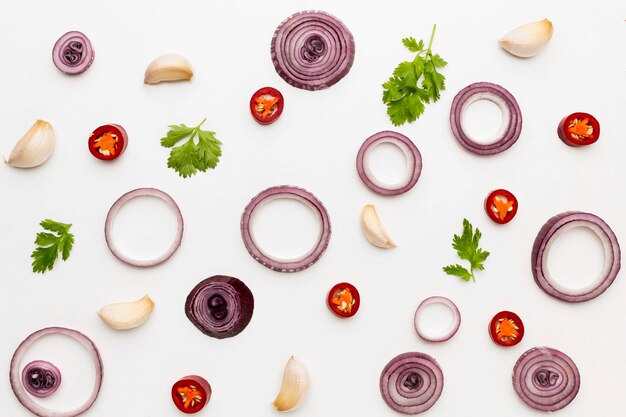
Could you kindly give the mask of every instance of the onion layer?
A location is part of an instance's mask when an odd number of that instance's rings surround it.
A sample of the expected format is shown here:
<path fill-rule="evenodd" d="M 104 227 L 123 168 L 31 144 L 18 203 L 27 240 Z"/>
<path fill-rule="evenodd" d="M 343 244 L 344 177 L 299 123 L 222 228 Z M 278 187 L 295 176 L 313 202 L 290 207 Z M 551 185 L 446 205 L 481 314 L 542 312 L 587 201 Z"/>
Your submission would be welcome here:
<path fill-rule="evenodd" d="M 443 390 L 444 380 L 442 370 L 435 360 L 427 354 L 416 352 L 409 352 L 400 355 L 391 360 L 384 369 L 380 378 L 380 390 L 383 398 L 389 407 L 398 412 L 405 414 L 419 414 L 431 408 L 439 398 Z"/>
<path fill-rule="evenodd" d="M 414 323 L 417 334 L 424 340 L 432 342 L 443 342 L 452 338 L 457 332 L 460 327 L 461 321 L 461 316 L 456 304 L 446 297 L 438 296 L 432 296 L 422 301 L 415 312 Z M 420 325 L 421 321 L 420 318 L 422 313 L 432 304 L 441 304 L 447 307 L 451 312 L 453 316 L 452 322 L 447 330 L 441 334 L 430 334 Z"/>
<path fill-rule="evenodd" d="M 581 212 L 564 212 L 549 219 L 540 230 L 534 242 L 532 252 L 531 263 L 533 275 L 536 282 L 547 294 L 564 301 L 571 302 L 582 302 L 595 298 L 604 292 L 614 281 L 621 267 L 621 252 L 617 238 L 611 228 L 601 219 L 593 214 Z M 560 234 L 575 227 L 586 227 L 593 231 L 602 242 L 605 254 L 605 261 L 603 269 L 596 281 L 586 287 L 575 289 L 563 286 L 553 279 L 548 270 L 548 257 L 551 246 Z"/>
<path fill-rule="evenodd" d="M 336 83 L 348 73 L 354 61 L 355 47 L 353 36 L 343 23 L 335 17 L 320 11 L 303 11 L 289 17 L 279 25 L 274 34 L 271 45 L 271 57 L 277 73 L 288 83 L 295 87 L 307 90 L 318 90 L 327 88 Z"/>
<path fill-rule="evenodd" d="M 523 401 L 530 406 L 541 411 L 553 412 L 561 409 L 568 405 L 576 396 L 580 387 L 580 374 L 574 362 L 565 354 L 555 349 L 547 347 L 535 347 L 525 352 L 518 360 L 514 367 L 512 377 L 514 389 Z"/>
<path fill-rule="evenodd" d="M 53 48 L 52 57 L 54 63 L 57 68 L 64 73 L 70 75 L 76 75 L 84 72 L 90 67 L 94 59 L 95 55 L 93 48 L 89 39 L 82 32 L 76 31 L 71 31 L 66 33 L 58 39 Z"/>
<path fill-rule="evenodd" d="M 37 360 L 26 365 L 22 372 L 22 383 L 27 392 L 32 395 L 39 398 L 45 398 L 51 395 L 59 388 L 61 381 L 61 374 L 58 368 L 52 364 L 46 361 Z"/>
<path fill-rule="evenodd" d="M 521 133 L 522 125 L 522 118 L 521 111 L 517 102 L 511 93 L 504 88 L 496 84 L 485 82 L 478 82 L 470 85 L 461 90 L 455 97 L 452 104 L 450 116 L 450 122 L 453 134 L 464 148 L 478 155 L 491 155 L 500 153 L 510 148 L 518 139 Z M 492 143 L 484 144 L 478 143 L 465 132 L 463 125 L 463 116 L 469 105 L 478 100 L 488 100 L 498 105 L 502 113 L 502 124 Z"/>

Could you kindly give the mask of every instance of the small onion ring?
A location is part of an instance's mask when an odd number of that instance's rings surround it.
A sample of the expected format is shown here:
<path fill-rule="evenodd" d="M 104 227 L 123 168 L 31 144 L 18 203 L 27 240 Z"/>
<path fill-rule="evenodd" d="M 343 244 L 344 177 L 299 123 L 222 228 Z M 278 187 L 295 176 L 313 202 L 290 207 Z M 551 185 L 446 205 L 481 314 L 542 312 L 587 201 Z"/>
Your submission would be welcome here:
<path fill-rule="evenodd" d="M 86 71 L 91 65 L 94 59 L 95 55 L 91 42 L 82 32 L 76 31 L 71 31 L 66 33 L 58 39 L 53 48 L 52 55 L 53 62 L 58 69 L 64 73 L 70 75 L 77 75 Z"/>
<path fill-rule="evenodd" d="M 461 90 L 455 97 L 452 104 L 450 116 L 450 122 L 453 134 L 464 148 L 478 155 L 494 155 L 509 149 L 518 139 L 521 133 L 522 125 L 522 115 L 518 103 L 510 92 L 499 85 L 487 82 L 478 82 L 470 85 Z M 478 143 L 466 133 L 463 127 L 463 115 L 469 105 L 476 101 L 485 99 L 499 106 L 503 116 L 500 130 L 496 135 L 496 141 L 488 144 L 482 144 Z"/>
<path fill-rule="evenodd" d="M 105 238 L 108 246 L 113 255 L 121 261 L 129 265 L 140 267 L 148 267 L 158 265 L 169 259 L 177 250 L 181 243 L 184 229 L 184 224 L 181 212 L 177 204 L 167 193 L 155 188 L 139 188 L 123 194 L 111 207 L 107 215 L 105 225 Z M 164 254 L 151 260 L 137 260 L 126 256 L 119 251 L 115 245 L 111 236 L 111 232 L 114 221 L 120 209 L 130 200 L 141 196 L 147 196 L 158 197 L 167 203 L 175 213 L 177 222 L 177 230 L 175 239 L 171 246 Z"/>
<path fill-rule="evenodd" d="M 547 347 L 536 347 L 527 351 L 519 358 L 514 367 L 512 378 L 514 389 L 521 399 L 530 406 L 538 410 L 550 412 L 558 411 L 568 405 L 576 396 L 580 387 L 580 374 L 575 364 L 569 356 L 555 349 Z"/>
<path fill-rule="evenodd" d="M 422 301 L 416 310 L 414 318 L 414 323 L 417 334 L 424 340 L 432 342 L 444 342 L 452 338 L 457 332 L 461 324 L 461 316 L 456 304 L 446 297 L 438 296 L 432 296 Z M 443 333 L 439 335 L 428 334 L 420 325 L 420 315 L 426 308 L 433 304 L 441 304 L 447 307 L 451 312 L 453 316 L 453 320 L 450 327 Z"/>
<path fill-rule="evenodd" d="M 320 200 L 307 190 L 293 186 L 282 185 L 271 187 L 261 192 L 252 199 L 246 207 L 241 218 L 241 230 L 243 242 L 251 256 L 257 261 L 268 268 L 280 272 L 298 272 L 311 266 L 318 261 L 327 248 L 331 234 L 331 226 L 328 213 Z M 307 253 L 293 260 L 287 261 L 276 259 L 259 248 L 251 231 L 251 225 L 254 212 L 260 206 L 273 200 L 282 198 L 294 199 L 303 203 L 315 213 L 321 221 L 322 229 L 315 247 Z"/>
<path fill-rule="evenodd" d="M 397 356 L 388 363 L 381 374 L 380 381 L 380 389 L 382 397 L 389 407 L 400 413 L 407 414 L 419 414 L 431 408 L 439 398 L 443 390 L 444 382 L 442 370 L 436 361 L 429 355 L 418 352 L 409 352 Z"/>
<path fill-rule="evenodd" d="M 343 78 L 349 71 L 354 61 L 355 47 L 353 36 L 347 28 L 338 18 L 321 11 L 303 11 L 292 15 L 280 24 L 274 33 L 271 44 L 271 57 L 278 75 L 291 85 L 298 88 L 308 90 L 318 90 L 328 88 Z"/>
<path fill-rule="evenodd" d="M 367 187 L 379 194 L 388 196 L 399 195 L 409 191 L 417 182 L 420 176 L 422 168 L 422 160 L 420 152 L 413 142 L 407 137 L 397 132 L 391 131 L 381 131 L 369 137 L 362 145 L 358 152 L 356 161 L 357 171 L 361 179 Z M 369 166 L 367 156 L 369 152 L 377 146 L 384 143 L 389 143 L 398 147 L 403 153 L 406 159 L 408 168 L 410 175 L 406 182 L 396 186 L 390 186 L 375 178 Z"/>
<path fill-rule="evenodd" d="M 83 334 L 75 330 L 61 327 L 50 327 L 36 331 L 25 339 L 19 346 L 12 357 L 9 374 L 11 387 L 18 400 L 27 410 L 40 417 L 74 417 L 82 414 L 88 410 L 97 399 L 101 387 L 103 374 L 103 366 L 101 357 L 93 341 Z M 96 375 L 93 389 L 91 395 L 84 404 L 73 410 L 67 411 L 58 411 L 49 409 L 41 406 L 31 399 L 22 383 L 22 379 L 19 371 L 20 363 L 29 347 L 39 339 L 50 334 L 60 334 L 68 336 L 74 339 L 88 350 L 94 365 Z"/>
<path fill-rule="evenodd" d="M 590 300 L 602 294 L 614 281 L 621 267 L 621 252 L 617 238 L 611 228 L 599 217 L 590 213 L 578 212 L 564 212 L 549 219 L 540 230 L 534 242 L 531 260 L 532 272 L 537 285 L 548 294 L 558 299 L 568 302 L 581 302 Z M 598 280 L 585 288 L 577 289 L 571 289 L 556 282 L 549 273 L 547 264 L 550 247 L 560 234 L 574 227 L 587 227 L 597 235 L 603 244 L 605 255 L 605 263 Z"/>
<path fill-rule="evenodd" d="M 50 362 L 39 360 L 31 362 L 25 366 L 22 372 L 22 383 L 28 393 L 39 398 L 45 398 L 57 391 L 61 383 L 61 374 L 58 368 Z M 34 384 L 39 384 L 39 386 L 35 386 Z"/>

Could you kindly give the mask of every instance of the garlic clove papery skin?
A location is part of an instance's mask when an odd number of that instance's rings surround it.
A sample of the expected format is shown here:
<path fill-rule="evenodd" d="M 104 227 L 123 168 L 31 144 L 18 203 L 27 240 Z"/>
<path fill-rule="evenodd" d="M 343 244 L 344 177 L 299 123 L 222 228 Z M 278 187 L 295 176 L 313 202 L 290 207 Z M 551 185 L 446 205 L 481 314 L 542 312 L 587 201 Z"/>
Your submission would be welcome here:
<path fill-rule="evenodd" d="M 382 226 L 374 205 L 368 204 L 363 208 L 361 219 L 361 227 L 364 235 L 371 244 L 380 248 L 388 249 L 396 247 L 395 243 L 390 238 Z"/>
<path fill-rule="evenodd" d="M 147 321 L 153 310 L 154 306 L 154 302 L 147 295 L 138 300 L 130 302 L 124 302 L 111 304 L 104 307 L 97 311 L 98 316 L 108 325 L 113 329 L 122 330 L 126 330 L 138 327 Z"/>
<path fill-rule="evenodd" d="M 193 70 L 187 59 L 177 54 L 167 54 L 157 58 L 150 63 L 145 72 L 144 79 L 144 83 L 149 84 L 157 84 L 161 82 L 166 82 L 191 80 L 193 74 Z"/>
<path fill-rule="evenodd" d="M 33 168 L 39 166 L 49 159 L 54 149 L 55 141 L 53 129 L 50 123 L 42 120 L 37 120 L 32 126 L 15 145 L 8 159 L 5 159 L 5 163 L 11 166 L 19 168 Z"/>
<path fill-rule="evenodd" d="M 513 55 L 524 58 L 532 57 L 538 54 L 552 38 L 553 32 L 553 25 L 547 18 L 539 21 L 534 22 L 523 25 L 511 31 L 502 37 L 499 41 L 501 47 Z"/>
<path fill-rule="evenodd" d="M 281 389 L 275 400 L 272 404 L 276 410 L 283 412 L 292 411 L 301 405 L 308 391 L 309 383 L 309 377 L 306 368 L 292 356 L 289 360 L 285 368 Z"/>

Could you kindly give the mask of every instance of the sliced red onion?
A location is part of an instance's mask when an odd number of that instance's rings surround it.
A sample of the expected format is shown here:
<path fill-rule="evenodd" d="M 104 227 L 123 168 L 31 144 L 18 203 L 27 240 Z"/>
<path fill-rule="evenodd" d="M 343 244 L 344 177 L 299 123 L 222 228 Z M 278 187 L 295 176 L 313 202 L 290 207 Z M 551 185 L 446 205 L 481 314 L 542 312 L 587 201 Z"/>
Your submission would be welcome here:
<path fill-rule="evenodd" d="M 391 360 L 384 369 L 380 378 L 380 390 L 383 398 L 389 407 L 400 413 L 407 414 L 419 414 L 431 408 L 439 398 L 443 390 L 444 380 L 442 370 L 435 360 L 427 354 L 416 352 L 409 352 L 400 355 Z"/>
<path fill-rule="evenodd" d="M 94 343 L 85 335 L 75 330 L 61 327 L 51 327 L 39 330 L 27 337 L 19 346 L 15 352 L 11 361 L 9 378 L 12 390 L 20 403 L 28 410 L 34 414 L 41 417 L 74 417 L 82 414 L 88 410 L 97 399 L 101 387 L 103 375 L 103 366 L 101 357 Z M 73 410 L 67 411 L 61 411 L 53 410 L 43 407 L 35 402 L 28 394 L 28 390 L 23 383 L 22 377 L 20 373 L 20 368 L 21 362 L 25 354 L 31 345 L 41 338 L 53 334 L 58 334 L 65 335 L 74 339 L 88 350 L 95 368 L 95 380 L 92 392 L 84 404 Z"/>
<path fill-rule="evenodd" d="M 317 262 L 327 248 L 331 234 L 331 226 L 328 214 L 322 203 L 312 193 L 299 187 L 282 185 L 269 188 L 256 195 L 245 208 L 241 220 L 241 230 L 243 242 L 251 256 L 260 263 L 269 268 L 281 272 L 296 272 L 307 268 Z M 251 226 L 255 210 L 264 204 L 276 199 L 286 199 L 285 198 L 300 201 L 310 208 L 318 217 L 322 226 L 317 243 L 310 251 L 293 260 L 285 260 L 277 259 L 262 250 L 254 238 Z"/>
<path fill-rule="evenodd" d="M 76 31 L 71 31 L 66 33 L 58 39 L 53 48 L 52 57 L 54 63 L 57 68 L 64 73 L 70 75 L 76 75 L 84 72 L 90 67 L 94 59 L 95 55 L 93 48 L 89 39 L 82 32 Z"/>
<path fill-rule="evenodd" d="M 58 368 L 49 362 L 45 361 L 37 360 L 26 365 L 22 372 L 22 383 L 28 393 L 39 398 L 45 398 L 53 394 L 59 388 L 61 381 L 61 374 Z"/>
<path fill-rule="evenodd" d="M 461 90 L 453 100 L 450 116 L 450 122 L 453 134 L 464 148 L 478 155 L 491 155 L 500 153 L 510 148 L 518 139 L 521 133 L 522 125 L 522 115 L 518 103 L 510 92 L 504 88 L 496 84 L 485 82 L 478 82 L 470 85 Z M 502 113 L 502 122 L 499 130 L 489 143 L 479 143 L 467 134 L 464 128 L 463 117 L 466 110 L 472 103 L 479 100 L 488 100 L 499 106 Z"/>
<path fill-rule="evenodd" d="M 432 296 L 422 301 L 415 312 L 414 323 L 417 334 L 424 340 L 432 342 L 443 342 L 452 338 L 457 332 L 461 323 L 461 316 L 456 304 L 446 297 L 438 296 Z M 421 315 L 425 309 L 434 304 L 441 304 L 447 307 L 451 312 L 453 316 L 453 320 L 448 329 L 440 334 L 429 334 L 421 325 Z"/>
<path fill-rule="evenodd" d="M 407 137 L 397 132 L 391 131 L 381 131 L 369 137 L 362 145 L 358 152 L 356 161 L 357 171 L 361 179 L 367 187 L 379 194 L 390 196 L 403 194 L 413 188 L 420 176 L 422 168 L 422 160 L 420 152 L 413 142 Z M 375 147 L 385 143 L 389 143 L 398 147 L 403 153 L 407 162 L 408 174 L 406 180 L 400 184 L 392 185 L 386 184 L 375 177 L 370 168 L 368 155 Z"/>
<path fill-rule="evenodd" d="M 108 213 L 105 224 L 105 238 L 108 246 L 113 255 L 123 262 L 132 266 L 147 267 L 158 265 L 169 259 L 178 249 L 182 241 L 184 224 L 181 212 L 175 201 L 166 193 L 158 189 L 152 188 L 139 188 L 124 194 L 113 204 Z M 143 196 L 147 196 L 158 197 L 167 203 L 175 213 L 177 222 L 177 229 L 176 236 L 171 246 L 165 253 L 158 257 L 150 260 L 139 260 L 131 258 L 123 254 L 117 249 L 111 235 L 111 232 L 115 218 L 122 207 L 131 199 Z"/>
<path fill-rule="evenodd" d="M 515 391 L 525 403 L 534 408 L 542 411 L 553 412 L 561 409 L 568 405 L 576 396 L 580 387 L 580 374 L 575 364 L 569 356 L 555 349 L 547 347 L 535 347 L 525 352 L 518 360 L 514 367 L 512 379 Z"/>
<path fill-rule="evenodd" d="M 354 61 L 355 47 L 353 36 L 343 23 L 335 17 L 321 11 L 303 11 L 289 17 L 279 25 L 274 34 L 271 45 L 271 57 L 277 73 L 288 83 L 295 87 L 307 90 L 318 90 L 327 88 L 341 80 L 349 71 Z"/>
<path fill-rule="evenodd" d="M 536 282 L 547 294 L 564 301 L 571 302 L 582 302 L 595 298 L 604 292 L 614 281 L 621 267 L 621 252 L 617 238 L 611 228 L 600 218 L 593 214 L 581 212 L 564 212 L 549 219 L 540 230 L 534 242 L 532 252 L 531 263 L 533 275 Z M 551 275 L 548 269 L 548 257 L 551 246 L 559 235 L 575 227 L 586 227 L 593 231 L 602 242 L 605 255 L 605 263 L 602 271 L 596 280 L 588 286 L 577 289 L 573 289 L 558 283 Z"/>
<path fill-rule="evenodd" d="M 227 276 L 217 275 L 206 279 L 197 284 L 187 297 L 185 305 L 185 312 L 188 318 L 200 331 L 209 336 L 221 339 L 235 336 L 244 330 L 251 320 L 254 308 L 254 297 L 249 288 L 239 279 Z"/>

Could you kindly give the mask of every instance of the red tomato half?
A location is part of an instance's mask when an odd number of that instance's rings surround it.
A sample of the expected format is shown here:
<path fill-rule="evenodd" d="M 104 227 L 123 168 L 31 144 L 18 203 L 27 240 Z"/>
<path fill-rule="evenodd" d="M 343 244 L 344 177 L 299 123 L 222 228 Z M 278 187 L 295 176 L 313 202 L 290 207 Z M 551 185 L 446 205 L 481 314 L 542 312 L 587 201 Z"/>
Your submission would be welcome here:
<path fill-rule="evenodd" d="M 250 103 L 250 110 L 252 115 L 257 122 L 264 125 L 270 124 L 277 120 L 282 113 L 284 106 L 284 99 L 281 93 L 277 89 L 270 87 L 264 87 L 255 92 L 251 98 Z"/>
<path fill-rule="evenodd" d="M 328 294 L 327 301 L 327 305 L 334 314 L 342 318 L 348 318 L 354 316 L 358 311 L 360 304 L 360 296 L 358 290 L 350 283 L 343 282 L 333 286 Z"/>
<path fill-rule="evenodd" d="M 567 145 L 576 147 L 589 145 L 594 143 L 599 139 L 600 131 L 600 126 L 598 121 L 591 114 L 580 112 L 570 114 L 570 115 L 562 119 L 558 126 L 557 132 L 560 139 Z"/>
<path fill-rule="evenodd" d="M 191 375 L 180 379 L 173 385 L 171 391 L 172 399 L 177 408 L 184 413 L 189 414 L 196 413 L 203 409 L 210 399 L 212 391 L 209 383 L 202 377 L 195 375 Z"/>
<path fill-rule="evenodd" d="M 128 140 L 126 131 L 122 126 L 115 124 L 109 124 L 98 127 L 90 136 L 88 142 L 89 150 L 93 156 L 101 160 L 107 161 L 116 159 L 124 152 Z"/>
<path fill-rule="evenodd" d="M 489 332 L 492 339 L 496 344 L 507 347 L 516 345 L 521 341 L 524 335 L 524 326 L 519 316 L 512 312 L 508 311 L 501 311 L 494 316 L 489 325 Z"/>
<path fill-rule="evenodd" d="M 505 224 L 511 221 L 516 215 L 518 208 L 518 202 L 515 196 L 509 191 L 502 189 L 498 189 L 491 192 L 485 200 L 485 210 L 488 216 L 495 222 L 499 224 Z"/>

